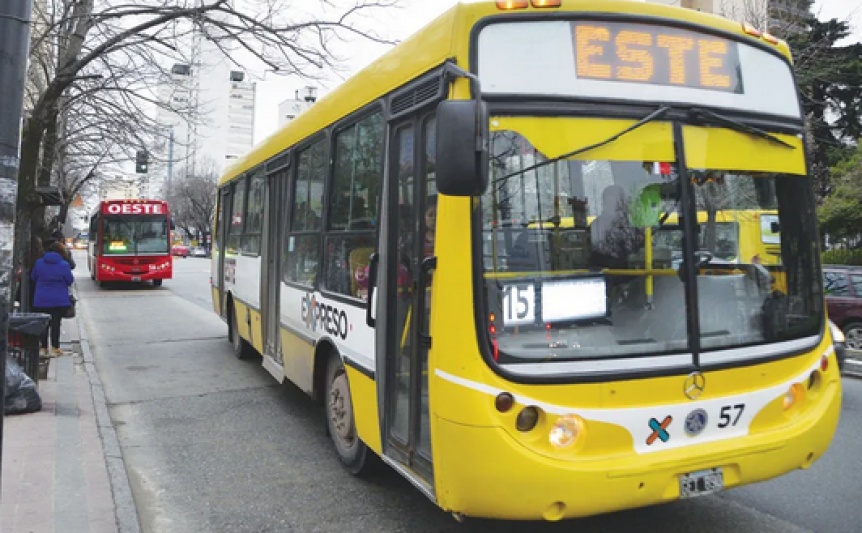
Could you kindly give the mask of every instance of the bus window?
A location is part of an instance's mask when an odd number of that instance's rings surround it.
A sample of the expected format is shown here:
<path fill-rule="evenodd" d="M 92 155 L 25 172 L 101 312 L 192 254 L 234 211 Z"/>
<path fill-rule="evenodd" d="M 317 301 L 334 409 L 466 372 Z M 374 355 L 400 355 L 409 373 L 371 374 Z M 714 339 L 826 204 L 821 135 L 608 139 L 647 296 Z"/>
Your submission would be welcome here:
<path fill-rule="evenodd" d="M 286 244 L 283 248 L 284 252 L 284 281 L 297 283 L 308 286 L 313 284 L 318 271 L 320 234 L 323 204 L 322 204 L 325 167 L 325 145 L 322 139 L 299 153 L 290 225 Z"/>
<path fill-rule="evenodd" d="M 365 277 L 370 255 L 374 249 L 378 205 L 382 179 L 383 141 L 383 122 L 381 113 L 375 113 L 336 133 L 333 163 L 333 179 L 329 197 L 329 205 L 324 262 L 323 286 L 329 291 L 361 298 L 366 298 L 367 281 Z"/>

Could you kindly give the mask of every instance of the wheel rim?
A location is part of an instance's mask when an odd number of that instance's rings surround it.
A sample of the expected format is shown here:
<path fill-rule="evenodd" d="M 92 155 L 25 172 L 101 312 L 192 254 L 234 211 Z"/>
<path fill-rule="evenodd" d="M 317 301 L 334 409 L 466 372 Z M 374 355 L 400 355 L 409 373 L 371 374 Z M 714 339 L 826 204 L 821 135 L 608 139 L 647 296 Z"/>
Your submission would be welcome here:
<path fill-rule="evenodd" d="M 848 330 L 845 334 L 847 347 L 854 350 L 860 350 L 862 347 L 862 328 L 855 327 Z"/>
<path fill-rule="evenodd" d="M 355 430 L 348 384 L 346 374 L 342 371 L 335 376 L 332 381 L 329 396 L 328 407 L 328 411 L 330 423 L 333 434 L 338 441 L 346 448 L 352 447 L 355 442 Z"/>

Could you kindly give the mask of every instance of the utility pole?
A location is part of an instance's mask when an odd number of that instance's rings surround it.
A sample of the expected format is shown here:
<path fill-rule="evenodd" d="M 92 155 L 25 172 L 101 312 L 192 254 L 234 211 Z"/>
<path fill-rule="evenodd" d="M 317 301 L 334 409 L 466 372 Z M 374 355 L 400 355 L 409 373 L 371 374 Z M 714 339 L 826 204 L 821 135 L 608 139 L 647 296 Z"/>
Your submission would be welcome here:
<path fill-rule="evenodd" d="M 0 103 L 0 190 L 0 398 L 5 399 L 5 379 L 9 317 L 13 299 L 10 293 L 13 270 L 13 252 L 19 164 L 20 158 L 20 142 L 24 89 L 29 48 L 29 38 L 32 0 L 0 1 Z M 0 417 L 0 465 L 2 465 L 3 417 Z M 22 292 L 22 302 L 28 296 Z"/>

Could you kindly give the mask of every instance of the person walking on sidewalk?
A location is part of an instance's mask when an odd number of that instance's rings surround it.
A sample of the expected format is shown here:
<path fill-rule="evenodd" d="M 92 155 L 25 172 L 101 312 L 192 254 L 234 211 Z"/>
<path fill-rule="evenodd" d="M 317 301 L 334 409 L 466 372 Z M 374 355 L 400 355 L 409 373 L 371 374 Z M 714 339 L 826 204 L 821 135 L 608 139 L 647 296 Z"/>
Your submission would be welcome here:
<path fill-rule="evenodd" d="M 60 327 L 61 321 L 68 308 L 72 305 L 69 290 L 74 281 L 70 265 L 64 258 L 61 248 L 63 243 L 54 242 L 49 245 L 45 254 L 37 260 L 31 272 L 31 278 L 35 285 L 34 306 L 34 311 L 49 314 L 51 318 L 48 330 L 43 334 L 41 342 L 42 354 L 47 354 L 48 333 L 50 332 L 51 348 L 50 355 L 55 356 L 64 355 L 59 346 L 60 342 Z"/>

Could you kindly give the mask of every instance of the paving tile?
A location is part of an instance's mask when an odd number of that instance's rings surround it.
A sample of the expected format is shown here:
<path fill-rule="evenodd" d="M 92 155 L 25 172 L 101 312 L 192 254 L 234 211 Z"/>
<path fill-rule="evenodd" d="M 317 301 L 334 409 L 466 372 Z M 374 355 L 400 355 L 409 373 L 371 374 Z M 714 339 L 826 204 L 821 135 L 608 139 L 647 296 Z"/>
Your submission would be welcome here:
<path fill-rule="evenodd" d="M 54 358 L 49 361 L 47 378 L 39 381 L 38 385 L 43 407 L 41 412 L 5 417 L 3 439 L 2 497 L 0 501 L 0 529 L 5 533 L 118 533 L 117 518 L 101 434 L 97 424 L 91 386 L 81 360 L 77 319 L 62 322 L 61 347 L 68 351 L 76 351 L 79 355 Z"/>

